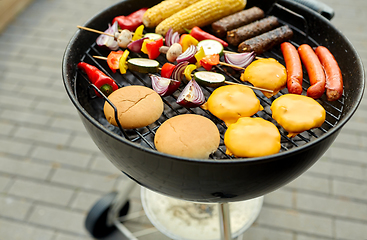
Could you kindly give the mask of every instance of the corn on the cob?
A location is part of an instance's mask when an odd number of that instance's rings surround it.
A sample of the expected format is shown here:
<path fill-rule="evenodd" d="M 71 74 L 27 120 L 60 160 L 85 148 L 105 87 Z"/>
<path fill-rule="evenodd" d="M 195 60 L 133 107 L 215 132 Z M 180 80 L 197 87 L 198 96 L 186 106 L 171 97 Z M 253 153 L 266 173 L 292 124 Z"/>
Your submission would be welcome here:
<path fill-rule="evenodd" d="M 157 26 L 160 22 L 190 5 L 199 1 L 201 0 L 165 0 L 160 3 L 147 10 L 143 16 L 143 24 L 147 27 L 153 27 Z"/>
<path fill-rule="evenodd" d="M 185 32 L 184 28 L 189 29 L 195 26 L 201 27 L 209 24 L 224 17 L 237 12 L 243 9 L 246 5 L 247 1 L 245 0 L 201 0 L 176 13 L 164 20 L 157 26 L 155 31 L 160 34 L 165 35 L 167 31 L 170 27 L 175 31 L 181 33 Z"/>

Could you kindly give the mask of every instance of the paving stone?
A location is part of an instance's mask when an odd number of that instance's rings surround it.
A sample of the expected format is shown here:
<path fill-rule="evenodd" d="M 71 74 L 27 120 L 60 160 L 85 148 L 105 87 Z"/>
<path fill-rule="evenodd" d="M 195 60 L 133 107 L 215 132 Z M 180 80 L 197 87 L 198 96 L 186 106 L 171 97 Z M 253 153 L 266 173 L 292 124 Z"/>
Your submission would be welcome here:
<path fill-rule="evenodd" d="M 316 173 L 324 174 L 328 176 L 331 176 L 345 178 L 349 178 L 358 180 L 362 180 L 366 179 L 366 173 L 364 168 L 360 164 L 358 165 L 352 165 L 347 163 L 339 163 L 331 160 L 327 158 L 323 158 L 323 159 L 317 162 L 317 166 L 315 167 L 310 168 L 309 172 Z"/>
<path fill-rule="evenodd" d="M 285 231 L 270 229 L 265 227 L 257 226 L 256 223 L 243 233 L 242 239 L 246 240 L 246 239 L 267 240 L 293 240 L 293 234 L 291 231 L 283 230 Z"/>
<path fill-rule="evenodd" d="M 276 205 L 288 208 L 292 208 L 294 204 L 295 193 L 292 191 L 287 191 L 282 188 L 281 188 L 264 196 L 264 204 L 267 204 Z"/>
<path fill-rule="evenodd" d="M 365 150 L 361 150 L 342 148 L 335 148 L 333 147 L 328 150 L 330 158 L 340 160 L 346 161 L 344 162 L 349 163 L 359 163 L 364 165 L 366 163 L 366 159 L 367 153 Z"/>
<path fill-rule="evenodd" d="M 46 229 L 32 225 L 19 222 L 15 222 L 2 219 L 0 219 L 0 233 L 1 239 L 8 240 L 53 240 L 53 236 L 54 234 L 53 230 Z"/>
<path fill-rule="evenodd" d="M 13 123 L 7 122 L 8 121 L 3 121 L 1 122 L 0 123 L 0 135 L 9 136 L 10 133 L 13 132 L 16 127 L 17 126 Z"/>
<path fill-rule="evenodd" d="M 335 224 L 336 234 L 336 239 L 346 239 L 350 240 L 361 239 L 365 239 L 367 235 L 367 230 L 366 223 L 357 222 L 353 222 L 344 220 L 341 220 L 337 219 Z"/>
<path fill-rule="evenodd" d="M 330 185 L 330 181 L 326 178 L 321 178 L 313 176 L 306 174 L 304 174 L 297 178 L 290 183 L 285 186 L 285 188 L 297 189 L 302 190 L 308 190 L 317 192 L 322 193 L 329 193 L 331 192 Z"/>
<path fill-rule="evenodd" d="M 43 180 L 47 180 L 46 179 L 50 172 L 51 168 L 51 166 L 39 164 L 37 163 L 31 162 L 27 160 L 21 161 L 23 160 L 18 160 L 9 158 L 1 157 L 0 155 L 0 166 L 1 164 L 0 172 L 5 173 L 11 174 L 12 175 L 16 175 L 39 179 Z"/>
<path fill-rule="evenodd" d="M 49 143 L 57 145 L 65 145 L 68 141 L 70 139 L 70 135 L 69 133 L 59 132 L 38 128 L 33 128 L 24 126 L 20 126 L 14 134 L 15 137 L 32 141 L 38 142 Z"/>
<path fill-rule="evenodd" d="M 83 191 L 79 191 L 76 195 L 76 196 L 72 204 L 71 205 L 73 209 L 83 210 L 84 211 L 88 212 L 94 205 L 99 199 L 100 201 L 101 196 L 100 194 L 96 194 Z"/>
<path fill-rule="evenodd" d="M 258 224 L 272 227 L 276 227 L 288 230 L 300 232 L 305 232 L 325 237 L 332 237 L 333 231 L 333 222 L 331 218 L 329 218 L 317 215 L 300 212 L 293 209 L 288 209 L 284 210 L 280 209 L 276 209 L 264 206 L 261 211 L 259 216 L 257 220 Z"/>
<path fill-rule="evenodd" d="M 71 186 L 78 187 L 84 189 L 91 189 L 103 192 L 108 192 L 112 190 L 114 185 L 116 181 L 116 176 L 112 175 L 113 176 L 107 175 L 98 175 L 88 172 L 84 172 L 75 170 L 61 169 L 61 168 L 56 170 L 54 175 L 51 180 L 52 182 L 64 184 Z"/>
<path fill-rule="evenodd" d="M 48 115 L 32 112 L 34 111 L 29 111 L 9 110 L 5 110 L 1 113 L 0 117 L 3 119 L 18 123 L 29 124 L 46 125 L 50 120 L 50 116 Z"/>
<path fill-rule="evenodd" d="M 30 208 L 32 204 L 29 202 L 23 199 L 19 199 L 9 196 L 0 196 L 0 210 L 1 216 L 3 216 L 19 220 L 24 220 L 26 216 L 26 215 Z"/>
<path fill-rule="evenodd" d="M 22 197 L 32 199 L 41 202 L 60 205 L 65 207 L 71 199 L 74 192 L 72 189 L 68 188 L 60 187 L 50 184 L 42 182 L 32 181 L 17 179 L 11 187 L 8 193 L 15 196 Z"/>
<path fill-rule="evenodd" d="M 118 174 L 116 173 L 122 174 L 107 158 L 103 156 L 98 156 L 100 157 L 96 157 L 91 165 L 91 169 L 93 170 L 105 172 L 111 174 Z"/>
<path fill-rule="evenodd" d="M 18 155 L 21 156 L 26 156 L 29 152 L 32 146 L 31 145 L 33 144 L 29 143 L 23 143 L 19 141 L 8 138 L 4 139 L 0 138 L 0 153 L 3 154 L 5 153 Z"/>
<path fill-rule="evenodd" d="M 71 147 L 86 150 L 92 152 L 90 153 L 96 152 L 100 152 L 100 151 L 93 141 L 89 136 L 84 136 L 78 135 L 73 138 L 70 144 Z"/>
<path fill-rule="evenodd" d="M 81 132 L 82 133 L 86 133 L 86 132 L 85 128 L 80 119 L 81 118 L 74 118 L 76 119 L 59 117 L 54 117 L 52 124 L 51 122 L 51 127 L 54 128 L 63 129 L 71 131 Z"/>
<path fill-rule="evenodd" d="M 367 208 L 364 203 L 360 203 L 354 202 L 351 199 L 343 197 L 338 197 L 320 196 L 308 194 L 298 193 L 297 196 L 297 200 L 296 209 L 309 211 L 312 212 L 316 212 L 333 216 L 345 218 L 351 218 L 357 220 L 367 221 Z"/>
<path fill-rule="evenodd" d="M 51 162 L 52 163 L 57 163 L 63 165 L 63 164 L 85 168 L 89 162 L 91 158 L 91 154 L 80 152 L 73 151 L 66 149 L 55 147 L 54 148 L 50 147 L 37 146 L 33 152 L 32 153 L 32 158 L 40 159 Z"/>
<path fill-rule="evenodd" d="M 0 175 L 0 193 L 4 193 L 7 187 L 10 183 L 11 182 L 11 178 L 7 175 Z"/>
<path fill-rule="evenodd" d="M 335 180 L 333 180 L 332 184 L 333 188 L 332 190 L 334 195 L 340 196 L 358 199 L 366 201 L 367 199 L 367 185 L 353 182 L 346 182 Z"/>
<path fill-rule="evenodd" d="M 93 238 L 92 237 L 84 236 L 73 235 L 69 234 L 61 233 L 57 233 L 57 234 L 54 240 L 93 240 Z"/>
<path fill-rule="evenodd" d="M 62 230 L 68 232 L 72 232 L 84 235 L 86 235 L 86 231 L 84 229 L 84 225 L 85 214 L 69 210 L 70 209 L 61 209 L 40 205 L 36 205 L 31 215 L 29 220 L 31 223 L 38 224 L 52 228 L 58 230 Z"/>

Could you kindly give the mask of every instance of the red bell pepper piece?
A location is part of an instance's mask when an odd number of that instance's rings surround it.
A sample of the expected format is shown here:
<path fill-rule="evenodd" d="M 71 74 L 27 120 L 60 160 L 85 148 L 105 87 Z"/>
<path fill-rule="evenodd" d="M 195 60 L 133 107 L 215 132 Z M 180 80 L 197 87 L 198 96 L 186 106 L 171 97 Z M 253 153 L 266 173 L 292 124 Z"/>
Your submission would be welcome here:
<path fill-rule="evenodd" d="M 138 27 L 142 24 L 142 20 L 143 16 L 147 9 L 148 8 L 142 8 L 134 12 L 127 16 L 118 16 L 113 19 L 112 24 L 116 21 L 117 21 L 121 29 L 127 29 L 130 31 L 135 31 L 137 27 Z"/>
<path fill-rule="evenodd" d="M 91 65 L 84 62 L 81 62 L 76 66 L 80 69 L 84 71 L 87 75 L 92 84 L 94 84 L 103 94 L 107 96 L 113 92 L 114 91 L 118 89 L 118 86 L 113 79 L 112 79 L 106 75 L 96 67 Z M 99 93 L 95 90 L 96 95 L 100 97 L 102 97 Z"/>
<path fill-rule="evenodd" d="M 155 41 L 147 42 L 146 43 L 146 48 L 149 60 L 150 59 L 156 59 L 160 54 L 159 48 L 163 46 L 163 38 L 161 38 Z"/>
<path fill-rule="evenodd" d="M 111 51 L 109 55 L 107 57 L 107 62 L 109 67 L 112 71 L 114 74 L 119 68 L 119 61 L 124 52 L 125 51 Z"/>
<path fill-rule="evenodd" d="M 200 61 L 201 66 L 205 68 L 208 72 L 209 71 L 212 69 L 212 66 L 219 64 L 219 54 L 211 54 L 213 55 L 208 55 L 202 58 Z"/>
<path fill-rule="evenodd" d="M 227 47 L 228 45 L 228 43 L 219 38 L 218 38 L 213 35 L 206 32 L 199 28 L 199 27 L 196 26 L 191 29 L 190 34 L 192 36 L 199 41 L 200 41 L 208 39 L 215 40 L 219 42 L 224 46 L 222 47 Z"/>
<path fill-rule="evenodd" d="M 172 73 L 174 69 L 177 66 L 175 65 L 170 63 L 166 63 L 162 66 L 161 71 L 161 76 L 165 78 L 171 78 Z"/>

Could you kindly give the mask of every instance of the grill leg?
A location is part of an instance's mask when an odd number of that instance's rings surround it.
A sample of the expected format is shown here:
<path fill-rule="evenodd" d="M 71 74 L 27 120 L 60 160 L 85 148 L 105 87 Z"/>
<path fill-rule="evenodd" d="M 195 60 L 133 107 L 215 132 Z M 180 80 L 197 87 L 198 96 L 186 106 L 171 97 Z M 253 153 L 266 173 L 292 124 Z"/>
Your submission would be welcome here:
<path fill-rule="evenodd" d="M 229 204 L 227 203 L 220 203 L 218 207 L 219 213 L 220 226 L 221 234 L 221 240 L 232 240 L 231 228 L 230 223 L 230 219 Z"/>
<path fill-rule="evenodd" d="M 118 193 L 108 213 L 107 220 L 107 225 L 110 226 L 114 224 L 115 224 L 115 220 L 119 218 L 119 213 L 123 206 L 125 205 L 129 198 L 129 196 L 132 191 L 137 184 L 133 181 L 129 179 L 128 179 L 122 190 L 118 192 Z"/>

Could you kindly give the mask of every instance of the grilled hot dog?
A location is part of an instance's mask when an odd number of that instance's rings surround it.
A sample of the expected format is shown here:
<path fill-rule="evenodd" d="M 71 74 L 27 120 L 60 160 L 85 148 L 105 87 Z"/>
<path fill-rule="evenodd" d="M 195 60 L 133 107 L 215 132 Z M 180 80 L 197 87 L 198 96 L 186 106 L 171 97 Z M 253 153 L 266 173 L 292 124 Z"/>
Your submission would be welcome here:
<path fill-rule="evenodd" d="M 302 88 L 303 74 L 301 62 L 298 52 L 295 46 L 288 42 L 285 42 L 281 44 L 281 50 L 285 61 L 287 72 L 287 84 L 288 92 L 294 94 L 302 94 L 303 89 Z"/>
<path fill-rule="evenodd" d="M 326 80 L 326 92 L 327 100 L 330 101 L 335 101 L 339 99 L 342 95 L 343 91 L 343 83 L 342 74 L 337 62 L 334 57 L 331 53 L 326 47 L 320 46 L 316 48 L 315 52 L 320 61 L 323 68 L 325 72 Z"/>
<path fill-rule="evenodd" d="M 312 48 L 307 44 L 303 44 L 298 48 L 298 52 L 302 61 L 302 62 L 306 68 L 309 78 L 311 86 L 308 88 L 307 92 L 307 96 L 308 96 L 314 99 L 317 99 L 321 97 L 325 91 L 326 78 L 325 75 L 324 71 L 320 62 L 317 56 Z"/>

